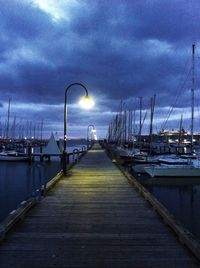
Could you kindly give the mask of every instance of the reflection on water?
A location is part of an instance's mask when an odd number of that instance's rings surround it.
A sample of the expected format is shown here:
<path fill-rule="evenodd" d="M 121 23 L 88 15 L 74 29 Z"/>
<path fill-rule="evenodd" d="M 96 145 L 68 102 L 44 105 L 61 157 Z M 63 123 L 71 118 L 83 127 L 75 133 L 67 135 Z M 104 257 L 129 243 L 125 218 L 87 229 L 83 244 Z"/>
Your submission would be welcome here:
<path fill-rule="evenodd" d="M 59 172 L 62 168 L 59 157 L 51 157 L 51 162 L 40 162 L 39 157 L 35 159 L 36 161 L 31 164 L 24 162 L 14 162 L 0 161 L 0 221 L 2 221 L 12 210 L 16 209 L 21 202 L 28 199 L 30 197 L 35 195 L 35 192 L 39 185 L 41 185 L 50 180 Z M 85 149 L 86 144 L 84 140 L 67 141 L 67 152 L 72 152 L 74 148 L 78 148 L 80 150 Z M 39 152 L 39 148 L 34 148 L 35 153 Z M 70 160 L 73 158 L 71 156 Z"/>
<path fill-rule="evenodd" d="M 36 189 L 38 185 L 41 185 L 41 182 L 46 182 L 53 178 L 61 169 L 59 161 L 49 162 L 51 163 L 45 162 L 44 163 L 36 162 L 32 163 L 31 165 L 25 162 L 11 162 L 1 161 L 0 164 L 0 221 L 4 219 L 8 214 L 11 211 L 17 207 L 19 203 L 34 195 Z"/>
<path fill-rule="evenodd" d="M 191 232 L 192 232 L 197 239 L 200 240 L 200 211 L 199 207 L 200 203 L 200 178 L 195 178 L 197 179 L 191 178 L 158 178 L 150 179 L 147 178 L 140 181 L 145 185 L 145 186 L 175 217 L 181 224 Z"/>
<path fill-rule="evenodd" d="M 200 202 L 200 177 L 183 178 L 177 177 L 159 177 L 151 178 L 150 176 L 143 174 L 138 175 L 134 173 L 134 177 L 150 191 L 169 211 L 180 223 L 192 233 L 200 242 L 200 208 L 199 210 Z M 200 148 L 198 147 L 195 151 L 198 157 L 200 154 Z"/>

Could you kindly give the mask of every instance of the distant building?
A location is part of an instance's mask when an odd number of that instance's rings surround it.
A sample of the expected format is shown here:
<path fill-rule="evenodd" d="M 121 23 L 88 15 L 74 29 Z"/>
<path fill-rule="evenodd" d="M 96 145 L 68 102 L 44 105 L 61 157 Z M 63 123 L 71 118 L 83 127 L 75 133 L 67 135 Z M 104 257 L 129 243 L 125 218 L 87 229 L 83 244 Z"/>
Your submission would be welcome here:
<path fill-rule="evenodd" d="M 179 130 L 175 130 L 171 129 L 173 130 L 161 130 L 158 135 L 161 136 L 174 136 L 178 137 L 180 135 L 180 131 Z M 189 134 L 183 129 L 182 129 L 181 133 L 181 137 L 183 134 L 184 136 Z"/>

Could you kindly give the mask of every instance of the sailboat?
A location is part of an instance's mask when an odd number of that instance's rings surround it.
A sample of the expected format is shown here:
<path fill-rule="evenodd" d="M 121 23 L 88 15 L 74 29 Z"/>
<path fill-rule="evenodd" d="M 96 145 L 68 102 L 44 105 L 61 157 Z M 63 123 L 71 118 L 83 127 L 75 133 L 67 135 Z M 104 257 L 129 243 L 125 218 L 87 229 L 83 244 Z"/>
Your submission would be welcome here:
<path fill-rule="evenodd" d="M 29 160 L 29 156 L 26 154 L 15 151 L 2 151 L 4 152 L 0 152 L 0 161 L 27 161 Z"/>
<path fill-rule="evenodd" d="M 60 155 L 62 154 L 61 149 L 61 147 L 60 149 L 57 143 L 53 133 L 52 133 L 47 145 L 44 149 L 43 152 L 44 155 L 56 155 L 54 156 Z"/>
<path fill-rule="evenodd" d="M 13 150 L 5 150 L 0 152 L 0 161 L 27 161 L 29 160 L 29 156 L 27 154 L 23 153 Z M 10 130 L 10 115 L 11 103 L 11 99 L 9 98 L 8 106 L 8 110 L 7 121 L 5 131 L 5 137 L 8 141 L 9 138 Z M 14 121 L 15 123 L 15 118 Z"/>
<path fill-rule="evenodd" d="M 152 177 L 200 177 L 200 167 L 196 167 L 191 161 L 191 164 L 179 165 L 167 165 L 163 164 L 159 165 L 153 165 L 146 167 L 144 167 L 145 172 L 149 174 Z"/>
<path fill-rule="evenodd" d="M 191 92 L 192 98 L 191 121 L 191 157 L 188 157 L 188 159 L 179 159 L 181 160 L 176 159 L 173 159 L 169 160 L 168 158 L 168 164 L 165 158 L 165 160 L 161 159 L 161 165 L 153 165 L 146 167 L 144 167 L 144 170 L 152 177 L 182 177 L 200 177 L 200 169 L 199 165 L 194 165 L 193 160 L 192 162 L 193 152 L 193 141 L 194 111 L 194 88 L 195 84 L 194 65 L 195 45 L 194 43 L 192 46 L 192 88 Z M 177 162 L 173 163 L 174 160 Z"/>

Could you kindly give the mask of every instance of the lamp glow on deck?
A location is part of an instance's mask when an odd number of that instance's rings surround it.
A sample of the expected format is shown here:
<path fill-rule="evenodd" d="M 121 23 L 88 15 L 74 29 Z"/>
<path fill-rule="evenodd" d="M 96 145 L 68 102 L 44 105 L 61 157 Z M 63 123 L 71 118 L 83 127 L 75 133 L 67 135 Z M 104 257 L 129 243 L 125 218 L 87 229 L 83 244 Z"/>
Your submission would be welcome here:
<path fill-rule="evenodd" d="M 87 109 L 87 110 L 91 109 L 95 104 L 94 101 L 91 97 L 87 96 L 83 97 L 82 97 L 79 102 L 79 104 L 83 109 Z"/>

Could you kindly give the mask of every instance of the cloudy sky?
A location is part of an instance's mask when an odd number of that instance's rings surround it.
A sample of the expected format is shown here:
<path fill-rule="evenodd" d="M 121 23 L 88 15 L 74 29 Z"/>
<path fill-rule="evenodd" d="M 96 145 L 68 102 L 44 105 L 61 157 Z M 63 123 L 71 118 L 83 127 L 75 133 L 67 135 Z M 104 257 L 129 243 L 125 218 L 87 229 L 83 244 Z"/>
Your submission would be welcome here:
<path fill-rule="evenodd" d="M 1 125 L 2 131 L 5 126 L 8 107 L 8 99 L 11 98 L 11 124 L 24 125 L 24 129 L 32 124 L 38 130 L 43 119 L 45 135 L 49 135 L 51 131 L 56 132 L 61 136 L 63 132 L 63 108 L 65 88 L 72 83 L 76 82 L 84 84 L 95 101 L 96 105 L 91 111 L 84 111 L 76 104 L 78 100 L 84 93 L 82 87 L 72 87 L 68 95 L 68 134 L 73 137 L 86 136 L 86 129 L 89 124 L 95 124 L 99 137 L 104 137 L 109 123 L 115 113 L 119 111 L 121 100 L 125 109 L 139 109 L 139 97 L 143 96 L 143 103 L 144 113 L 149 111 L 151 97 L 156 94 L 155 122 L 154 131 L 158 131 L 164 126 L 168 128 L 178 128 L 181 114 L 183 114 L 184 127 L 189 129 L 190 124 L 191 86 L 191 50 L 192 44 L 196 43 L 195 70 L 196 74 L 195 103 L 196 130 L 199 130 L 199 112 L 198 108 L 199 98 L 198 74 L 200 61 L 199 57 L 200 1 L 195 0 L 57 0 L 0 0 L 0 107 Z M 144 129 L 148 130 L 149 118 L 148 112 Z M 169 109 L 174 107 L 166 124 L 165 124 Z"/>

